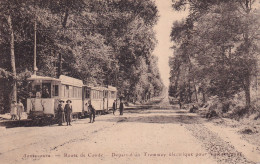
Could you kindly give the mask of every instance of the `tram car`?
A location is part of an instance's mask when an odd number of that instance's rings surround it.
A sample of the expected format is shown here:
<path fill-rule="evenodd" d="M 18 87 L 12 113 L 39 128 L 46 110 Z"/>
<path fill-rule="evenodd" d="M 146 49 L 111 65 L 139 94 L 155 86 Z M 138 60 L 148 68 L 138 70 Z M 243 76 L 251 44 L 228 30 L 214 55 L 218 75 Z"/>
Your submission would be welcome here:
<path fill-rule="evenodd" d="M 85 86 L 84 88 L 84 92 L 83 96 L 84 104 L 88 103 L 87 104 L 91 101 L 92 106 L 95 108 L 98 113 L 107 113 L 113 106 L 113 102 L 117 99 L 116 94 L 117 96 L 117 90 L 116 88 L 111 86 L 103 87 L 95 87 Z M 84 107 L 84 112 L 87 113 L 86 105 Z"/>
<path fill-rule="evenodd" d="M 72 112 L 73 117 L 80 117 L 88 115 L 88 107 L 84 104 L 91 102 L 94 107 L 98 113 L 103 113 L 107 111 L 112 108 L 112 105 L 116 98 L 117 91 L 115 87 L 110 86 L 106 87 L 93 87 L 87 86 L 83 84 L 82 80 L 77 79 L 63 75 L 58 78 L 39 76 L 33 75 L 27 79 L 29 81 L 29 85 L 28 89 L 29 93 L 29 97 L 27 99 L 27 106 L 28 118 L 31 119 L 50 117 L 55 117 L 57 112 L 57 108 L 60 100 L 66 101 L 71 99 L 72 103 L 73 113 Z"/>

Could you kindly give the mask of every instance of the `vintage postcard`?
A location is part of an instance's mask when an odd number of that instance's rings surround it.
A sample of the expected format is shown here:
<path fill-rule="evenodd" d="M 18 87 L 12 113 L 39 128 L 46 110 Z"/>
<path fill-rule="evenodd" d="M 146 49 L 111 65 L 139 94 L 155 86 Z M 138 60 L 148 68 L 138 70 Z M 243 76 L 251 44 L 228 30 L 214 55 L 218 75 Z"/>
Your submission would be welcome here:
<path fill-rule="evenodd" d="M 0 0 L 0 164 L 47 164 L 52 163 L 63 164 L 67 163 L 76 164 L 221 164 L 260 164 L 260 28 L 260 0 L 18 0 Z"/>

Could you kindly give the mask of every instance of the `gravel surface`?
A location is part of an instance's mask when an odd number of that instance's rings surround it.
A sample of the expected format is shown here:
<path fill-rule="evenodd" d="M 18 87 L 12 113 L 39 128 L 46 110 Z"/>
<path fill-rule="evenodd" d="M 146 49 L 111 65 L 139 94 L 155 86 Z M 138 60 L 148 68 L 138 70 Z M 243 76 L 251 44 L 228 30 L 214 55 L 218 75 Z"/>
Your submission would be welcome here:
<path fill-rule="evenodd" d="M 216 133 L 214 133 L 207 128 L 202 124 L 192 124 L 184 126 L 193 133 L 191 134 L 198 139 L 202 144 L 205 149 L 206 149 L 208 153 L 216 159 L 218 163 L 229 164 L 253 164 L 253 162 L 247 160 L 242 153 L 237 151 L 234 147 L 234 146 L 220 138 Z"/>

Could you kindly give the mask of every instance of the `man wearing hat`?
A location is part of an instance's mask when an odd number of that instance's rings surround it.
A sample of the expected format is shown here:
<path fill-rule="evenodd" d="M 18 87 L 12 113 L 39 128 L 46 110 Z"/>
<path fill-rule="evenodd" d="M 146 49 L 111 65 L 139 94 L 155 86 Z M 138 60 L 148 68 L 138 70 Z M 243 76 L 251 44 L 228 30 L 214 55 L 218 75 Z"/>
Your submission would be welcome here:
<path fill-rule="evenodd" d="M 71 100 L 67 100 L 66 103 L 68 104 L 66 104 L 64 109 L 66 121 L 67 122 L 67 126 L 70 125 L 71 127 L 71 121 L 72 117 L 71 119 L 72 115 L 72 104 L 71 106 L 72 101 Z"/>
<path fill-rule="evenodd" d="M 115 115 L 115 112 L 117 108 L 117 104 L 116 100 L 114 100 L 113 105 L 113 115 Z"/>
<path fill-rule="evenodd" d="M 90 122 L 88 123 L 91 123 L 91 120 L 93 124 L 95 121 L 95 117 L 96 111 L 92 105 L 90 100 L 89 103 L 88 109 L 90 113 Z M 92 119 L 93 119 L 93 120 L 92 121 Z"/>
<path fill-rule="evenodd" d="M 65 102 L 63 100 L 59 100 L 58 111 L 57 109 L 58 113 L 58 120 L 59 126 L 62 126 L 62 123 L 65 122 L 64 106 L 63 104 Z"/>
<path fill-rule="evenodd" d="M 120 99 L 120 106 L 119 104 L 120 115 L 123 115 L 124 107 L 123 101 L 121 97 Z"/>

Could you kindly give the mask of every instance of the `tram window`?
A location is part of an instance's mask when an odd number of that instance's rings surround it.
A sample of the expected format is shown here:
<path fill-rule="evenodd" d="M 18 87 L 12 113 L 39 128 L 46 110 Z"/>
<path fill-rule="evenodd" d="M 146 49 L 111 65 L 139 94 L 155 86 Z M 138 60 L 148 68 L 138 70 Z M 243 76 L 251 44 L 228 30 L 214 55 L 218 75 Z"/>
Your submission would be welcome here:
<path fill-rule="evenodd" d="M 69 87 L 70 86 L 66 85 L 65 90 L 65 98 L 68 98 L 69 96 Z"/>
<path fill-rule="evenodd" d="M 28 92 L 29 90 L 29 94 L 31 98 L 35 98 L 36 97 L 36 93 L 38 93 L 37 99 L 38 98 L 42 97 L 41 96 L 41 86 L 39 85 L 35 85 L 33 86 L 31 82 L 29 85 Z"/>
<path fill-rule="evenodd" d="M 76 88 L 75 97 L 79 98 L 79 88 L 78 87 Z"/>
<path fill-rule="evenodd" d="M 86 96 L 86 98 L 90 98 L 90 90 L 87 89 L 86 92 L 85 98 Z"/>
<path fill-rule="evenodd" d="M 41 98 L 41 86 L 39 85 L 35 85 L 35 90 L 33 92 L 34 96 L 38 98 Z"/>
<path fill-rule="evenodd" d="M 74 97 L 75 96 L 77 98 L 81 98 L 81 92 L 82 94 L 81 89 L 82 88 L 76 87 L 75 87 Z"/>
<path fill-rule="evenodd" d="M 76 98 L 77 96 L 77 88 L 75 87 L 73 87 L 73 97 Z"/>
<path fill-rule="evenodd" d="M 69 86 L 69 98 L 72 98 L 73 96 L 73 87 L 71 86 Z"/>
<path fill-rule="evenodd" d="M 77 87 L 76 86 L 74 96 L 78 98 L 79 98 L 79 88 Z"/>
<path fill-rule="evenodd" d="M 82 88 L 79 88 L 79 90 L 78 97 L 81 98 L 82 98 Z"/>
<path fill-rule="evenodd" d="M 94 99 L 96 99 L 97 95 L 96 97 L 97 93 L 96 90 L 95 92 L 94 90 Z"/>
<path fill-rule="evenodd" d="M 53 90 L 53 96 L 59 96 L 59 86 L 58 85 L 54 85 Z"/>
<path fill-rule="evenodd" d="M 65 97 L 65 85 L 61 85 L 61 88 L 60 93 L 61 97 Z"/>
<path fill-rule="evenodd" d="M 103 93 L 104 92 L 100 91 L 100 99 L 104 98 L 103 97 Z"/>
<path fill-rule="evenodd" d="M 51 98 L 51 84 L 49 83 L 42 83 L 42 98 Z"/>
<path fill-rule="evenodd" d="M 79 98 L 80 98 L 79 91 L 80 93 L 80 88 L 77 87 L 76 92 L 76 97 Z"/>
<path fill-rule="evenodd" d="M 91 98 L 94 99 L 95 91 L 92 91 Z"/>
<path fill-rule="evenodd" d="M 115 92 L 113 90 L 111 93 L 111 98 L 115 98 Z"/>
<path fill-rule="evenodd" d="M 78 97 L 81 98 L 82 98 L 82 88 L 79 88 L 79 90 Z"/>
<path fill-rule="evenodd" d="M 55 85 L 55 96 L 59 96 L 59 85 Z"/>
<path fill-rule="evenodd" d="M 36 92 L 40 92 L 41 90 L 41 86 L 39 85 L 35 85 L 35 90 Z"/>

